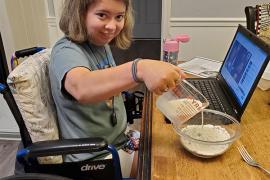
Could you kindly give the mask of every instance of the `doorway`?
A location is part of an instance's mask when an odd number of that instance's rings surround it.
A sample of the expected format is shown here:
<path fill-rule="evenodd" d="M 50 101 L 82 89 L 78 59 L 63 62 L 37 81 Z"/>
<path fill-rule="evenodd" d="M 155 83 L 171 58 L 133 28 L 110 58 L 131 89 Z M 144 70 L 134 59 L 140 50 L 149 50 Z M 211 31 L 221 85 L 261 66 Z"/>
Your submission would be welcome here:
<path fill-rule="evenodd" d="M 161 45 L 161 27 L 162 5 L 162 0 L 136 0 L 132 2 L 134 8 L 135 24 L 133 34 L 133 41 L 130 48 L 126 50 L 122 50 L 115 47 L 111 47 L 112 52 L 117 65 L 122 64 L 126 62 L 131 61 L 137 58 L 160 59 Z"/>

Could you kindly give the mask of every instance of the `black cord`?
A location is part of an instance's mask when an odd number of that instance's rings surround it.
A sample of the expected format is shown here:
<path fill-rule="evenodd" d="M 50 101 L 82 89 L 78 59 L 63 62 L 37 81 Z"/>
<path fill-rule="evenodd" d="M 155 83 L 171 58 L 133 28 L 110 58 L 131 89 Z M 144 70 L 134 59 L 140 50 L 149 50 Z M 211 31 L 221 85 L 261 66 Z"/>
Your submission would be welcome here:
<path fill-rule="evenodd" d="M 112 108 L 111 121 L 111 122 L 114 127 L 117 123 L 117 117 L 115 111 L 114 101 L 114 97 L 113 95 L 112 102 Z"/>

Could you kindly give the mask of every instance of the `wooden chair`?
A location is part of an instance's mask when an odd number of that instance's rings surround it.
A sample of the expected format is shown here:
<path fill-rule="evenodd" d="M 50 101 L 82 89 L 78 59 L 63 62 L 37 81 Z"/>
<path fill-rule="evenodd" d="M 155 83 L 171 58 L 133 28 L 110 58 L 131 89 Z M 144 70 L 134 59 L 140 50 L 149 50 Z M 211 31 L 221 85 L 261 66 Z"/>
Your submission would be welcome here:
<path fill-rule="evenodd" d="M 258 35 L 258 36 L 268 44 L 270 44 L 270 3 L 265 3 L 267 4 L 260 4 L 253 7 L 254 6 L 249 6 L 245 7 L 246 21 L 247 29 Z M 264 74 L 263 75 L 258 85 L 261 89 L 265 90 L 270 89 L 270 63 L 269 63 Z"/>
<path fill-rule="evenodd" d="M 264 4 L 256 5 L 255 7 L 251 6 L 249 6 L 245 7 L 246 20 L 247 28 L 251 31 L 258 35 L 260 37 L 265 41 L 270 44 L 270 3 L 268 3 Z"/>

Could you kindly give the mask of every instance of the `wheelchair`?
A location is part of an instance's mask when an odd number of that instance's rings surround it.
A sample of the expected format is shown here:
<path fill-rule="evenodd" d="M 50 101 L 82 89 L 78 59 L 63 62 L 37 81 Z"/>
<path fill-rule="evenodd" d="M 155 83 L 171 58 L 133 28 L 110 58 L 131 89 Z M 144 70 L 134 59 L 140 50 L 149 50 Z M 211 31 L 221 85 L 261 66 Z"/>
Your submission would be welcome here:
<path fill-rule="evenodd" d="M 122 175 L 118 152 L 116 148 L 112 145 L 107 143 L 104 139 L 99 137 L 91 138 L 69 139 L 61 139 L 61 137 L 51 140 L 34 141 L 24 119 L 12 92 L 11 86 L 4 81 L 0 83 L 0 91 L 7 103 L 18 125 L 21 137 L 23 148 L 18 150 L 16 157 L 17 161 L 21 164 L 23 164 L 25 174 L 11 176 L 3 179 L 9 180 L 13 179 L 79 179 L 84 180 L 88 179 L 95 180 L 105 180 L 103 179 L 113 180 L 132 179 L 130 178 L 123 178 Z M 64 162 L 53 164 L 49 163 L 41 164 L 38 158 L 52 156 L 61 156 L 69 154 L 100 152 L 101 151 L 107 151 L 112 154 L 112 159 L 91 160 L 87 160 L 76 162 Z M 32 56 L 47 51 L 46 53 L 51 53 L 46 48 L 35 47 L 32 48 L 16 51 L 11 60 L 13 65 L 17 60 L 18 58 Z M 44 79 L 39 79 L 40 81 Z"/>

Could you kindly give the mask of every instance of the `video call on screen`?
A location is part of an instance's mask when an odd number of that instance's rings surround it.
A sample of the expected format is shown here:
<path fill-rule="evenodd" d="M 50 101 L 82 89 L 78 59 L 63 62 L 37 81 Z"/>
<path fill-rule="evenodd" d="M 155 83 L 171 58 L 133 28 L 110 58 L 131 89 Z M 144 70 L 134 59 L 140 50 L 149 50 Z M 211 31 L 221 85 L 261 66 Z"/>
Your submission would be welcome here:
<path fill-rule="evenodd" d="M 229 53 L 226 58 L 225 62 L 221 70 L 222 75 L 229 86 L 234 93 L 238 102 L 242 106 L 257 76 L 266 58 L 267 54 L 253 42 L 243 35 L 242 33 L 238 32 L 236 36 L 230 49 Z"/>

